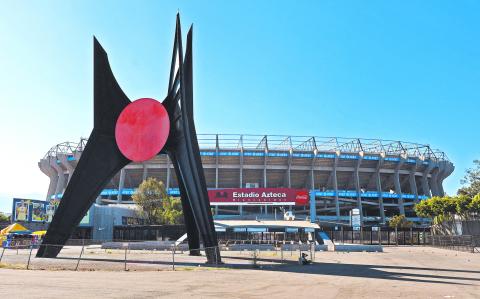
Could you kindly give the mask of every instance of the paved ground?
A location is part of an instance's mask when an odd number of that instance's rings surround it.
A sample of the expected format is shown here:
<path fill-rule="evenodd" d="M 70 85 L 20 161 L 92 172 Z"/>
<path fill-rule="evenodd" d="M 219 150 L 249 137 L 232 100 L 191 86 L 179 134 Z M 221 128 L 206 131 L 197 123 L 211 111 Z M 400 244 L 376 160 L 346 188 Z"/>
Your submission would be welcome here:
<path fill-rule="evenodd" d="M 221 269 L 194 267 L 195 263 L 200 264 L 201 259 L 180 255 L 175 257 L 183 260 L 184 264 L 175 271 L 157 267 L 133 269 L 136 263 L 128 264 L 130 271 L 110 271 L 115 269 L 88 271 L 68 271 L 0 269 L 0 293 L 6 298 L 95 298 L 99 297 L 114 298 L 153 298 L 157 297 L 180 298 L 195 297 L 206 298 L 217 297 L 242 298 L 286 297 L 336 298 L 480 298 L 480 254 L 474 254 L 422 247 L 385 247 L 385 253 L 343 253 L 327 252 L 317 253 L 314 265 L 300 266 L 292 261 L 285 264 L 271 262 L 275 253 L 266 253 L 261 257 L 266 259 L 262 268 L 251 268 L 251 261 L 245 259 L 245 255 L 230 252 L 223 254 L 230 256 L 226 261 L 240 261 L 232 269 L 228 263 Z M 167 261 L 167 254 L 156 253 L 155 259 Z M 131 253 L 134 259 L 139 258 L 139 253 Z"/>

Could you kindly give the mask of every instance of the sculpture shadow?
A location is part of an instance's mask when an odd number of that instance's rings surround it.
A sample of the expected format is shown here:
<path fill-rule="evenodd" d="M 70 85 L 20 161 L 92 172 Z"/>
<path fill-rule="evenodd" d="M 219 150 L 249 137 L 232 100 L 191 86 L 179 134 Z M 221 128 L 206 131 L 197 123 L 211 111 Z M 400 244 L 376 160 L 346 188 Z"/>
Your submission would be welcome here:
<path fill-rule="evenodd" d="M 353 277 L 390 280 L 440 284 L 463 285 L 480 285 L 480 271 L 472 270 L 419 267 L 387 265 L 358 264 L 344 263 L 317 262 L 307 265 L 300 265 L 295 261 L 283 261 L 261 258 L 256 258 L 257 264 L 253 264 L 252 257 L 224 256 L 225 264 L 214 265 L 196 262 L 175 260 L 175 267 L 216 267 L 231 269 L 249 269 L 255 271 L 274 271 L 294 273 L 310 275 Z M 129 265 L 136 264 L 160 265 L 169 266 L 173 265 L 171 261 L 154 261 L 130 259 L 126 261 Z M 124 263 L 124 260 L 118 260 L 102 258 L 82 258 L 81 262 L 85 261 L 94 262 Z M 468 277 L 457 275 L 451 275 L 455 273 L 458 274 L 478 274 L 479 278 Z M 77 260 L 77 258 L 69 257 L 58 257 L 55 259 L 68 260 Z M 441 272 L 441 276 L 428 273 L 419 273 L 422 271 Z M 248 263 L 236 263 L 231 261 L 238 260 L 248 261 Z"/>
<path fill-rule="evenodd" d="M 271 265 L 263 266 L 262 270 L 286 272 L 313 275 L 339 276 L 346 277 L 357 277 L 377 279 L 393 280 L 415 282 L 443 284 L 462 285 L 480 285 L 480 271 L 471 270 L 438 268 L 418 267 L 406 266 L 384 265 L 358 264 L 322 262 L 317 262 L 307 265 L 300 265 L 296 262 L 289 261 L 279 265 Z M 458 273 L 479 274 L 479 278 L 449 275 L 448 274 Z M 436 275 L 425 273 L 418 273 L 422 271 L 442 272 L 448 275 Z M 226 255 L 225 259 L 248 259 L 244 257 L 227 257 Z M 269 262 L 272 260 L 259 258 L 257 262 Z M 460 282 L 467 281 L 472 283 Z"/>

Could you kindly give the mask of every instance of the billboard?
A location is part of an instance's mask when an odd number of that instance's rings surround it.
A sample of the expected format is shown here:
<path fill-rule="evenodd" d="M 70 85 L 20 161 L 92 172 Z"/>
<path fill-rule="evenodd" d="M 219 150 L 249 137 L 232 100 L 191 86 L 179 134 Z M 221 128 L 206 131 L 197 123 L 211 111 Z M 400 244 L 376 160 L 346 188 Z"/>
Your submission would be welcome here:
<path fill-rule="evenodd" d="M 287 205 L 304 206 L 308 204 L 309 197 L 307 189 L 277 188 L 233 188 L 231 189 L 217 189 L 208 191 L 211 206 L 212 205 Z"/>
<path fill-rule="evenodd" d="M 12 218 L 14 222 L 44 222 L 46 218 L 45 212 L 45 208 L 46 202 L 37 200 L 27 199 L 13 198 Z"/>
<path fill-rule="evenodd" d="M 35 202 L 37 201 L 33 202 L 32 203 L 31 207 L 32 205 L 31 221 L 34 222 L 42 222 L 46 220 L 45 207 L 45 202 Z"/>
<path fill-rule="evenodd" d="M 25 222 L 29 221 L 30 204 L 30 200 L 18 199 L 14 199 L 13 211 L 12 213 L 13 217 L 13 221 L 18 222 Z"/>
<path fill-rule="evenodd" d="M 46 205 L 46 222 L 51 222 L 55 213 L 56 209 L 57 206 L 51 203 L 51 202 Z"/>
<path fill-rule="evenodd" d="M 13 222 L 51 222 L 59 204 L 59 200 L 43 201 L 38 200 L 26 199 L 14 198 L 13 201 L 12 216 Z M 90 225 L 90 211 L 88 211 L 85 216 L 80 223 L 80 226 Z"/>

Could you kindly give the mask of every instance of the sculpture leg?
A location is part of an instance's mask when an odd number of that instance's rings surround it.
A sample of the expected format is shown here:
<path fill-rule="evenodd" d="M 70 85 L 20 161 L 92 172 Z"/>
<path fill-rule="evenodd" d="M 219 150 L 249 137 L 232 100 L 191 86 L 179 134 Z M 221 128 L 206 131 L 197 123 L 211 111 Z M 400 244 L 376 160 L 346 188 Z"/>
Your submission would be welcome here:
<path fill-rule="evenodd" d="M 94 129 L 90 137 L 79 162 L 63 195 L 58 208 L 41 245 L 37 253 L 36 257 L 56 257 L 74 230 L 78 225 L 101 191 L 112 177 L 121 169 L 130 162 L 120 152 L 113 138 L 97 133 Z"/>
<path fill-rule="evenodd" d="M 188 204 L 187 211 L 191 211 L 195 223 L 204 245 L 208 263 L 216 264 L 221 262 L 220 254 L 218 248 L 218 244 L 212 217 L 208 195 L 205 187 L 202 187 L 202 182 L 200 176 L 204 174 L 201 166 L 197 167 L 195 159 L 193 155 L 189 155 L 187 148 L 187 142 L 180 142 L 175 146 L 175 150 L 170 154 L 174 156 L 172 160 L 176 170 L 178 181 L 184 183 L 182 192 L 187 195 L 184 207 Z"/>
<path fill-rule="evenodd" d="M 184 220 L 188 238 L 187 239 L 189 247 L 190 255 L 196 256 L 200 256 L 200 244 L 199 233 L 195 222 L 193 213 L 188 200 L 187 195 L 186 189 L 183 181 L 179 180 L 178 179 L 178 183 L 181 196 L 182 207 L 184 216 Z M 174 155 L 169 155 L 174 165 L 177 165 Z M 177 178 L 181 176 L 177 170 L 177 167 L 175 167 Z"/>

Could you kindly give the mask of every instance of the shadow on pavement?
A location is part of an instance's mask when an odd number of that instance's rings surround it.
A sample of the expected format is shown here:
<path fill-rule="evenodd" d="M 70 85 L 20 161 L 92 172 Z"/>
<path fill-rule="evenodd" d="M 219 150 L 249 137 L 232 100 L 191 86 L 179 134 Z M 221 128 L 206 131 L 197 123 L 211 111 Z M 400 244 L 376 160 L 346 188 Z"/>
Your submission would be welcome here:
<path fill-rule="evenodd" d="M 480 278 L 464 277 L 458 276 L 442 275 L 424 274 L 416 272 L 418 271 L 429 271 L 442 272 L 446 274 L 451 273 L 463 273 L 480 274 L 480 271 L 456 269 L 448 269 L 404 266 L 382 265 L 354 264 L 336 263 L 320 263 L 316 262 L 309 265 L 300 265 L 294 261 L 285 261 L 281 263 L 277 260 L 258 258 L 256 262 L 267 263 L 253 266 L 251 257 L 223 256 L 224 260 L 244 260 L 251 263 L 227 263 L 219 265 L 221 268 L 263 270 L 316 275 L 369 278 L 428 283 L 435 283 L 459 285 L 472 285 L 459 281 L 480 282 Z M 127 260 L 127 264 L 143 264 L 172 266 L 171 262 L 165 261 Z M 200 266 L 215 267 L 215 265 L 211 265 L 204 263 L 194 262 L 176 261 L 175 266 L 182 267 L 196 267 Z M 124 263 L 124 260 L 118 260 L 98 258 L 82 258 L 82 262 L 86 261 L 95 262 L 110 262 Z M 64 257 L 58 257 L 55 259 L 66 260 L 77 260 L 76 258 Z"/>

